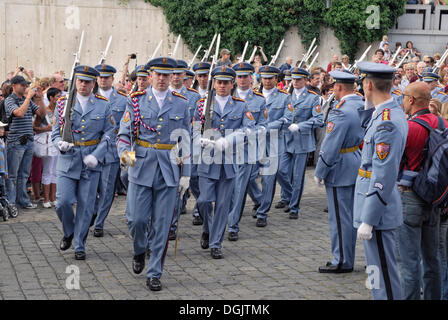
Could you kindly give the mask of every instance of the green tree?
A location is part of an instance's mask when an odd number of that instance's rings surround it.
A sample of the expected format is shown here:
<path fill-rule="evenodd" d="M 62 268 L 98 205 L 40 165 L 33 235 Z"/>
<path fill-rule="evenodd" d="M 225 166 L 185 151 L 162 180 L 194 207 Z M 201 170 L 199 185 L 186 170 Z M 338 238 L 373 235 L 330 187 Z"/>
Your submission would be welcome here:
<path fill-rule="evenodd" d="M 261 45 L 268 56 L 274 54 L 285 32 L 292 26 L 297 26 L 303 44 L 308 47 L 315 36 L 319 42 L 320 25 L 331 27 L 340 41 L 342 51 L 353 58 L 357 51 L 359 42 L 363 41 L 370 42 L 381 39 L 396 22 L 397 18 L 403 13 L 406 0 L 332 0 L 330 8 L 326 10 L 326 0 L 247 0 L 243 1 L 223 0 L 185 0 L 181 1 L 159 0 L 145 0 L 153 5 L 162 7 L 171 31 L 176 34 L 180 34 L 191 51 L 195 51 L 199 45 L 208 46 L 214 33 L 221 32 L 221 48 L 228 48 L 234 53 L 241 52 L 246 41 L 250 41 L 250 45 Z M 365 9 L 370 5 L 378 6 L 380 14 L 379 29 L 368 29 L 365 22 L 369 16 Z"/>

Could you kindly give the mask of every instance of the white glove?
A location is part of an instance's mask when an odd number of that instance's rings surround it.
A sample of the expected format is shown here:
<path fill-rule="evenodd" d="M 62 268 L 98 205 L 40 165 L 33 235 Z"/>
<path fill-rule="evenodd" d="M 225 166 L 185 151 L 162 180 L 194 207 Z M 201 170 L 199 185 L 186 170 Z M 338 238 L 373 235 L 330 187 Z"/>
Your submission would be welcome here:
<path fill-rule="evenodd" d="M 215 146 L 218 151 L 221 152 L 228 147 L 229 144 L 225 138 L 221 137 L 215 142 Z"/>
<path fill-rule="evenodd" d="M 62 141 L 62 140 L 58 142 L 58 147 L 61 152 L 65 152 L 71 149 L 74 145 L 73 143 L 69 143 L 65 141 Z"/>
<path fill-rule="evenodd" d="M 83 160 L 84 164 L 88 167 L 90 168 L 94 168 L 98 165 L 98 161 L 96 157 L 91 154 L 88 154 Z"/>
<path fill-rule="evenodd" d="M 357 231 L 357 239 L 360 240 L 370 240 L 372 237 L 372 232 L 373 226 L 365 223 L 363 221 Z"/>
<path fill-rule="evenodd" d="M 210 145 L 212 145 L 216 142 L 209 139 L 201 138 L 200 143 L 201 143 L 201 147 L 206 147 Z"/>
<path fill-rule="evenodd" d="M 315 176 L 314 175 L 314 180 L 316 183 L 318 187 L 322 187 L 324 184 L 324 180 Z"/>
<path fill-rule="evenodd" d="M 292 123 L 294 124 L 291 124 L 288 128 L 290 132 L 296 132 L 300 129 L 299 128 L 298 124 Z"/>
<path fill-rule="evenodd" d="M 284 124 L 287 124 L 289 122 L 288 119 L 284 118 L 283 119 Z"/>
<path fill-rule="evenodd" d="M 186 176 L 182 176 L 180 179 L 179 183 L 178 192 L 180 193 L 180 197 L 183 197 L 184 193 L 185 193 L 189 186 L 190 181 L 190 177 Z"/>

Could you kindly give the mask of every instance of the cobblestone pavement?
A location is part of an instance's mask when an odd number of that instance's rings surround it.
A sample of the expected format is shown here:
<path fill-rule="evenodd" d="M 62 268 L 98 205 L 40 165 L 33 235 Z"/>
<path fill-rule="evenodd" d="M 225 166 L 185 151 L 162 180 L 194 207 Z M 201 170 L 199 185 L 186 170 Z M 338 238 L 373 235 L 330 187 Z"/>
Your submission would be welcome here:
<path fill-rule="evenodd" d="M 115 200 L 105 226 L 105 237 L 95 239 L 91 231 L 87 240 L 87 261 L 75 261 L 73 248 L 63 252 L 58 249 L 62 235 L 61 226 L 54 209 L 45 209 L 40 205 L 36 210 L 22 210 L 17 218 L 0 223 L 0 299 L 273 299 L 370 299 L 370 293 L 365 286 L 364 256 L 361 242 L 357 244 L 355 270 L 348 274 L 319 274 L 316 269 L 331 258 L 328 218 L 323 210 L 326 206 L 325 191 L 315 186 L 311 176 L 313 171 L 310 167 L 307 172 L 305 192 L 302 198 L 301 217 L 297 220 L 290 220 L 284 210 L 272 208 L 266 228 L 257 228 L 251 214 L 252 204 L 249 199 L 240 223 L 240 239 L 236 242 L 229 242 L 226 235 L 223 244 L 224 260 L 212 260 L 210 251 L 201 249 L 199 242 L 202 226 L 192 226 L 192 209 L 195 201 L 188 201 L 188 214 L 180 216 L 179 239 L 177 257 L 174 256 L 174 241 L 170 242 L 162 278 L 163 291 L 153 293 L 147 289 L 145 271 L 136 276 L 132 270 L 132 244 L 124 218 L 125 196 L 120 196 Z M 65 281 L 70 274 L 65 272 L 68 265 L 77 265 L 80 271 L 80 289 L 67 290 Z M 274 202 L 278 201 L 281 188 L 277 187 Z"/>

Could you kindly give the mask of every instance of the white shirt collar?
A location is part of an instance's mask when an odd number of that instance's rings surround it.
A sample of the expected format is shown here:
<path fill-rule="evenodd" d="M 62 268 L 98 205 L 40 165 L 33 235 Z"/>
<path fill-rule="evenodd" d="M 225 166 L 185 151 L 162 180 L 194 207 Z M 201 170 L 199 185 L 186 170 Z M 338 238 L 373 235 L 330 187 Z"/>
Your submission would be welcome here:
<path fill-rule="evenodd" d="M 250 90 L 250 88 L 246 90 L 242 90 L 238 88 L 237 87 L 237 92 L 239 97 L 243 99 L 246 99 Z"/>
<path fill-rule="evenodd" d="M 263 88 L 262 92 L 264 97 L 268 98 L 271 93 L 275 90 L 275 87 L 271 89 L 267 89 Z"/>
<path fill-rule="evenodd" d="M 168 90 L 162 91 L 157 90 L 153 87 L 152 86 L 152 91 L 158 103 L 160 109 L 162 108 L 163 102 L 164 101 L 167 94 L 168 94 Z"/>
<path fill-rule="evenodd" d="M 222 114 L 224 109 L 224 108 L 228 101 L 230 97 L 230 95 L 224 97 L 216 95 L 215 98 L 218 103 L 218 104 L 220 108 Z"/>
<path fill-rule="evenodd" d="M 199 87 L 198 90 L 198 91 L 202 98 L 204 98 L 206 94 L 207 90 L 208 89 L 203 89 Z"/>
<path fill-rule="evenodd" d="M 303 93 L 306 88 L 305 85 L 303 88 L 299 89 L 294 88 L 294 92 L 297 98 L 299 98 L 299 96 Z"/>
<path fill-rule="evenodd" d="M 108 90 L 106 90 L 106 91 L 100 88 L 98 88 L 98 90 L 100 94 L 108 99 L 110 99 L 110 97 L 113 91 L 113 87 Z"/>

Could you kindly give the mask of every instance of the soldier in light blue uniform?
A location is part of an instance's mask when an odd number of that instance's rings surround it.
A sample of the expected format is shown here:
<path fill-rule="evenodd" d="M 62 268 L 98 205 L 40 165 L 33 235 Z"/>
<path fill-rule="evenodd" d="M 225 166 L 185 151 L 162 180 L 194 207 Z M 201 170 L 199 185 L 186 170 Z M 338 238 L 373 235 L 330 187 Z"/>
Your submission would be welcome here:
<path fill-rule="evenodd" d="M 75 104 L 72 111 L 72 126 L 74 143 L 68 143 L 61 138 L 65 120 L 62 116 L 66 101 L 66 97 L 59 99 L 57 105 L 57 116 L 53 125 L 52 140 L 61 152 L 58 157 L 57 164 L 57 175 L 56 212 L 63 226 L 64 236 L 60 244 L 61 250 L 67 250 L 71 245 L 72 239 L 75 238 L 75 259 L 80 260 L 86 259 L 85 245 L 91 220 L 93 215 L 94 204 L 101 172 L 109 146 L 113 141 L 114 120 L 108 99 L 92 92 L 96 78 L 99 74 L 96 69 L 86 66 L 79 66 L 75 68 L 76 84 L 76 91 Z M 76 202 L 76 215 L 74 215 L 72 205 Z"/>
<path fill-rule="evenodd" d="M 400 106 L 402 105 L 403 99 L 403 94 L 401 90 L 397 88 L 392 88 L 391 93 L 391 95 L 394 99 L 396 103 Z"/>
<path fill-rule="evenodd" d="M 197 83 L 197 90 L 201 97 L 204 98 L 206 93 L 207 89 L 208 76 L 211 65 L 206 62 L 197 62 L 193 67 Z M 197 204 L 197 200 L 199 197 L 199 177 L 197 171 L 197 164 L 193 163 L 191 169 L 190 190 L 196 200 L 196 204 L 194 208 L 193 215 L 193 225 L 203 225 L 203 220 L 199 212 Z M 194 154 L 193 149 L 192 150 L 192 154 Z"/>
<path fill-rule="evenodd" d="M 187 69 L 186 72 L 183 82 L 185 87 L 187 88 L 191 88 L 195 75 L 195 73 L 190 70 Z"/>
<path fill-rule="evenodd" d="M 440 76 L 437 74 L 432 72 L 432 69 L 426 69 L 423 73 L 422 77 L 423 75 L 422 81 L 424 81 L 430 87 L 431 93 L 431 97 L 437 99 L 441 102 L 444 103 L 448 101 L 448 94 L 444 92 L 443 88 L 439 88 L 439 82 Z"/>
<path fill-rule="evenodd" d="M 364 93 L 366 100 L 366 108 L 370 105 L 374 106 L 375 110 L 367 127 L 362 150 L 361 161 L 355 188 L 354 213 L 354 227 L 358 229 L 357 234 L 358 239 L 363 240 L 367 269 L 374 299 L 402 299 L 402 294 L 395 254 L 396 245 L 395 236 L 395 229 L 403 223 L 401 198 L 397 186 L 397 179 L 401 160 L 405 147 L 408 128 L 406 118 L 403 111 L 389 94 L 395 69 L 385 65 L 371 62 L 362 62 L 358 64 L 363 82 Z"/>
<path fill-rule="evenodd" d="M 177 60 L 177 65 L 173 71 L 173 75 L 171 81 L 170 90 L 178 93 L 186 97 L 188 102 L 188 108 L 190 116 L 192 120 L 198 101 L 201 97 L 196 89 L 186 88 L 183 84 L 183 82 L 188 66 L 186 62 L 182 60 Z M 188 200 L 188 192 L 186 192 L 182 200 L 182 208 L 177 208 L 178 202 L 176 198 L 176 211 L 170 231 L 169 238 L 171 240 L 175 240 L 176 236 L 178 217 L 179 213 L 185 213 L 187 200 Z"/>
<path fill-rule="evenodd" d="M 237 172 L 236 157 L 236 147 L 243 142 L 248 129 L 253 131 L 255 124 L 255 120 L 246 102 L 239 98 L 230 95 L 233 87 L 233 82 L 236 75 L 234 70 L 227 66 L 221 66 L 214 69 L 212 73 L 216 95 L 212 97 L 212 108 L 211 129 L 204 131 L 204 138 L 201 138 L 201 143 L 204 147 L 201 161 L 198 168 L 200 195 L 198 201 L 199 210 L 204 219 L 203 232 L 201 239 L 201 245 L 203 249 L 211 248 L 211 256 L 215 259 L 222 259 L 222 254 L 221 248 L 229 213 L 232 196 L 232 189 Z M 203 112 L 210 114 L 210 110 L 204 111 L 204 99 L 200 99 L 194 118 L 202 122 L 206 121 L 206 116 Z M 199 124 L 194 123 L 194 137 L 199 135 Z M 214 140 L 206 139 L 209 134 L 214 135 Z M 216 202 L 213 213 L 213 202 Z"/>
<path fill-rule="evenodd" d="M 327 127 L 327 132 L 322 144 L 316 168 L 314 173 L 316 182 L 320 185 L 325 183 L 328 205 L 328 214 L 330 229 L 331 248 L 333 255 L 333 260 L 318 268 L 320 273 L 343 273 L 353 271 L 356 240 L 356 230 L 353 226 L 353 212 L 354 192 L 357 175 L 361 162 L 361 154 L 359 146 L 363 140 L 364 132 L 358 112 L 359 108 L 364 108 L 364 103 L 361 97 L 354 93 L 354 84 L 357 76 L 342 71 L 333 71 L 329 74 L 336 80 L 334 91 L 336 99 L 340 101 L 329 113 Z"/>
<path fill-rule="evenodd" d="M 254 210 L 256 211 L 260 205 L 262 198 L 262 193 L 256 181 L 258 175 L 257 154 L 256 135 L 255 131 L 262 127 L 264 128 L 267 124 L 268 118 L 268 113 L 265 104 L 265 99 L 261 93 L 255 92 L 251 89 L 251 81 L 254 68 L 251 64 L 242 62 L 234 65 L 233 68 L 236 74 L 237 87 L 233 95 L 246 101 L 247 105 L 255 120 L 255 129 L 254 133 L 251 137 L 250 143 L 244 144 L 244 164 L 239 164 L 233 192 L 232 207 L 229 216 L 228 224 L 229 240 L 234 241 L 238 240 L 239 223 L 244 209 L 247 193 L 251 197 L 255 204 Z"/>
<path fill-rule="evenodd" d="M 149 220 L 151 220 L 151 254 L 149 260 L 147 272 L 147 285 L 151 291 L 159 291 L 162 287 L 160 280 L 168 244 L 168 236 L 170 227 L 174 214 L 176 194 L 180 189 L 181 195 L 188 188 L 190 171 L 189 163 L 183 163 L 182 176 L 177 161 L 177 157 L 173 157 L 173 149 L 180 140 L 182 153 L 181 158 L 188 158 L 190 139 L 190 123 L 187 99 L 178 93 L 168 90 L 169 83 L 172 71 L 176 66 L 176 60 L 165 57 L 160 57 L 150 61 L 145 68 L 152 68 L 153 86 L 146 91 L 136 92 L 130 95 L 125 113 L 121 121 L 117 144 L 118 152 L 122 164 L 129 167 L 129 183 L 127 199 L 127 221 L 133 241 L 134 256 L 133 261 L 133 271 L 137 274 L 141 273 L 145 265 L 146 233 Z M 180 129 L 184 135 L 182 139 L 172 140 L 171 135 L 175 129 Z M 131 151 L 135 151 L 135 163 L 132 157 Z"/>
<path fill-rule="evenodd" d="M 100 193 L 95 202 L 94 217 L 94 237 L 103 237 L 104 233 L 104 222 L 107 217 L 113 202 L 117 178 L 119 177 L 119 159 L 116 147 L 116 136 L 118 132 L 121 118 L 123 116 L 127 102 L 127 98 L 126 94 L 119 92 L 113 87 L 114 75 L 117 71 L 113 66 L 102 64 L 94 67 L 99 72 L 98 85 L 98 93 L 103 96 L 109 99 L 111 111 L 113 116 L 113 121 L 114 130 L 105 155 L 105 159 L 101 173 L 99 187 Z"/>
<path fill-rule="evenodd" d="M 323 116 L 318 93 L 306 88 L 306 79 L 310 76 L 306 70 L 295 67 L 291 71 L 294 90 L 291 96 L 291 100 L 294 110 L 294 116 L 293 123 L 288 127 L 288 131 L 285 136 L 286 144 L 286 151 L 282 156 L 280 160 L 280 167 L 286 167 L 289 163 L 293 172 L 292 185 L 292 193 L 289 208 L 284 211 L 286 212 L 290 211 L 289 219 L 298 219 L 300 208 L 300 202 L 304 187 L 307 158 L 309 152 L 313 152 L 316 148 L 315 141 L 314 129 L 322 126 Z"/>
<path fill-rule="evenodd" d="M 289 203 L 291 199 L 292 188 L 290 178 L 290 171 L 288 166 L 281 167 L 281 159 L 286 151 L 285 140 L 288 124 L 292 123 L 294 116 L 294 108 L 290 102 L 290 97 L 286 91 L 278 90 L 276 86 L 278 77 L 280 71 L 278 68 L 270 66 L 262 66 L 259 70 L 262 84 L 263 86 L 262 93 L 266 100 L 266 107 L 268 111 L 268 117 L 269 121 L 267 125 L 268 140 L 266 143 L 266 151 L 271 160 L 275 159 L 276 164 L 271 161 L 267 162 L 263 161 L 262 169 L 262 185 L 263 199 L 260 206 L 257 211 L 257 221 L 256 225 L 264 228 L 267 224 L 267 214 L 271 206 L 275 192 L 276 179 L 278 179 L 280 185 L 286 196 L 285 202 Z M 271 149 L 271 144 L 275 144 L 274 150 Z M 267 166 L 270 172 L 264 171 Z M 276 141 L 273 137 L 277 137 Z"/>

